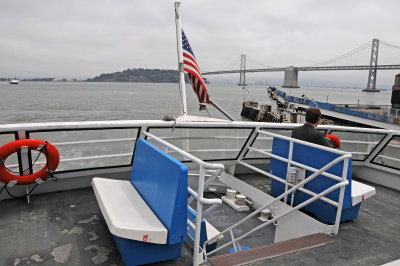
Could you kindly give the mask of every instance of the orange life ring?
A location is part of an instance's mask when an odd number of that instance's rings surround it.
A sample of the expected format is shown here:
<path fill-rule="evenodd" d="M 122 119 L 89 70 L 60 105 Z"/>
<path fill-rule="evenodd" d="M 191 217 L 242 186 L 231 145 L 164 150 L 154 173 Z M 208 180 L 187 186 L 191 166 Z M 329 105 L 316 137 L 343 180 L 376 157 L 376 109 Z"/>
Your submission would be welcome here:
<path fill-rule="evenodd" d="M 0 181 L 7 183 L 13 180 L 17 179 L 19 184 L 31 184 L 38 178 L 43 180 L 47 178 L 50 174 L 47 169 L 54 171 L 58 166 L 60 158 L 58 150 L 51 144 L 45 141 L 36 139 L 20 139 L 22 140 L 17 140 L 4 145 L 5 146 L 0 147 L 0 160 L 4 161 L 0 165 Z M 16 175 L 8 171 L 4 165 L 5 160 L 12 154 L 19 151 L 23 147 L 28 147 L 29 150 L 40 150 L 46 157 L 47 162 L 45 166 L 40 170 L 32 174 L 20 176 L 21 175 Z"/>

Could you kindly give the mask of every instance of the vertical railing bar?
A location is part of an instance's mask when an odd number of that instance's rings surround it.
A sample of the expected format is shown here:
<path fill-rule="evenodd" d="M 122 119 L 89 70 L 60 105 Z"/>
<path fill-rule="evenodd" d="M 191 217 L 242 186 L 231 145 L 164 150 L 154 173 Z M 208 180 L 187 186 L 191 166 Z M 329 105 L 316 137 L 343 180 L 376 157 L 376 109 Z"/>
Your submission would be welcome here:
<path fill-rule="evenodd" d="M 293 153 L 293 142 L 294 141 L 290 140 L 289 145 L 289 151 L 287 165 L 286 177 L 285 188 L 285 192 L 287 191 L 288 187 L 288 177 L 289 169 L 291 166 L 292 157 Z M 284 201 L 285 204 L 287 204 L 287 196 L 285 196 Z"/>
<path fill-rule="evenodd" d="M 336 218 L 334 227 L 334 231 L 335 235 L 338 233 L 341 215 L 342 211 L 342 207 L 344 196 L 345 186 L 344 186 L 340 188 L 340 191 L 338 204 Z M 349 158 L 347 158 L 342 162 L 344 163 L 343 167 L 342 176 L 342 182 L 346 181 L 347 179 L 347 175 L 349 160 Z M 350 184 L 349 184 L 350 186 L 352 185 Z"/>
<path fill-rule="evenodd" d="M 232 243 L 234 247 L 235 252 L 237 252 L 238 251 L 235 239 L 233 233 L 232 229 L 228 230 L 230 231 L 231 239 L 232 239 Z"/>
<path fill-rule="evenodd" d="M 222 172 L 223 171 L 219 169 L 215 171 L 214 172 L 207 180 L 206 180 L 204 184 L 204 188 L 208 187 L 211 182 L 215 181 Z M 189 204 L 195 200 L 196 199 L 192 196 L 191 195 L 188 199 L 188 204 Z"/>
<path fill-rule="evenodd" d="M 200 235 L 202 215 L 202 205 L 203 205 L 199 199 L 203 198 L 204 186 L 204 178 L 205 174 L 204 167 L 200 166 L 199 172 L 199 176 L 198 191 L 197 189 L 198 196 L 196 212 L 195 236 L 194 251 L 194 260 L 197 264 L 199 261 L 199 251 L 200 245 L 199 241 L 200 239 Z"/>

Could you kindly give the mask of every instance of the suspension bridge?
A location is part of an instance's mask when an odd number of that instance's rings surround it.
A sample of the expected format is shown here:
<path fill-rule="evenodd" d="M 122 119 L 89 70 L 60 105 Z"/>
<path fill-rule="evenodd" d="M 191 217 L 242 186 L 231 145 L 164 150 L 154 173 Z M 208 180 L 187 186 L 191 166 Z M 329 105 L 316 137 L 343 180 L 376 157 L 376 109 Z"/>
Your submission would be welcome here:
<path fill-rule="evenodd" d="M 246 86 L 246 73 L 269 72 L 284 72 L 284 83 L 282 87 L 296 88 L 299 87 L 298 82 L 298 71 L 317 71 L 360 70 L 368 70 L 368 78 L 367 87 L 362 91 L 373 92 L 380 92 L 376 87 L 377 70 L 395 70 L 400 69 L 400 47 L 380 41 L 376 38 L 371 41 L 362 45 L 351 51 L 337 57 L 313 65 L 297 67 L 292 66 L 284 67 L 246 68 L 246 55 L 241 55 L 240 62 L 240 69 L 226 70 L 203 72 L 202 75 L 211 75 L 224 74 L 239 73 L 240 75 L 238 86 Z M 378 64 L 378 55 L 381 60 L 388 63 L 382 64 Z"/>

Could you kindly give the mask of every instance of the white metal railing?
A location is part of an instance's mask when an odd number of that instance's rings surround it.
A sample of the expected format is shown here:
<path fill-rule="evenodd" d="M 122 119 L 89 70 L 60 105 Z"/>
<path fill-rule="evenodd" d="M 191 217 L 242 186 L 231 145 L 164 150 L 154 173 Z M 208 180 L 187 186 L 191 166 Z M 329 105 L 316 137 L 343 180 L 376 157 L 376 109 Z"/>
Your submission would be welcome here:
<path fill-rule="evenodd" d="M 349 183 L 347 179 L 347 175 L 350 153 L 338 150 L 283 136 L 257 129 L 257 133 L 263 135 L 279 138 L 289 141 L 289 155 L 287 159 L 259 149 L 254 148 L 249 145 L 245 148 L 263 154 L 287 163 L 287 167 L 294 165 L 314 172 L 313 174 L 296 184 L 292 184 L 285 180 L 242 161 L 242 159 L 238 159 L 238 163 L 266 176 L 285 184 L 285 192 L 273 200 L 264 205 L 240 221 L 229 227 L 213 238 L 207 241 L 203 245 L 203 250 L 206 258 L 229 245 L 233 245 L 234 249 L 237 250 L 237 246 L 240 246 L 238 242 L 253 233 L 267 226 L 297 210 L 319 199 L 320 199 L 336 207 L 337 211 L 334 227 L 334 234 L 338 232 L 343 202 L 345 186 Z M 233 230 L 251 218 L 257 215 L 283 198 L 286 204 L 288 195 L 292 195 L 291 201 L 293 205 L 294 197 L 294 193 L 297 189 L 310 195 L 311 198 L 303 202 L 295 207 L 284 212 L 278 215 L 266 222 L 235 238 Z M 294 161 L 292 159 L 293 143 L 297 143 L 327 151 L 334 152 L 340 156 L 328 163 L 320 169 L 316 169 Z M 319 175 L 325 176 L 339 182 L 318 194 L 305 188 L 305 184 L 309 183 Z M 207 253 L 205 248 L 207 244 L 229 232 L 232 240 L 212 251 Z M 344 161 L 343 169 L 341 177 L 326 172 L 327 170 L 341 161 Z M 338 201 L 331 200 L 323 196 L 337 189 L 340 189 Z"/>
<path fill-rule="evenodd" d="M 267 128 L 270 130 L 290 130 L 299 125 L 284 123 L 267 123 L 240 121 L 228 122 L 187 122 L 159 121 L 155 120 L 149 121 L 143 120 L 129 121 L 99 121 L 77 122 L 45 123 L 0 125 L 0 133 L 10 133 L 8 137 L 18 134 L 19 138 L 24 138 L 30 132 L 37 132 L 44 131 L 56 134 L 60 131 L 71 130 L 74 132 L 81 130 L 85 130 L 130 129 L 144 131 L 155 128 L 173 128 L 178 125 L 181 128 L 199 128 L 212 130 L 216 128 L 224 129 L 228 130 L 233 129 L 244 129 Z M 319 126 L 318 129 L 328 130 L 335 132 L 345 132 L 352 135 L 367 134 L 382 134 L 383 138 L 380 142 L 375 141 L 358 141 L 356 136 L 346 140 L 344 136 L 341 142 L 344 144 L 350 144 L 343 148 L 357 156 L 356 159 L 361 160 L 370 167 L 382 170 L 384 166 L 374 163 L 370 163 L 372 160 L 382 148 L 389 144 L 391 137 L 400 135 L 400 131 L 391 130 L 364 128 L 360 128 L 337 126 Z M 231 136 L 222 132 L 217 135 L 198 137 L 188 135 L 183 137 L 172 134 L 161 138 L 166 139 L 181 139 L 186 138 L 199 141 L 208 139 L 216 141 L 226 139 L 237 141 L 239 148 L 225 147 L 218 149 L 218 153 L 233 154 L 238 153 L 246 138 L 251 136 Z M 113 142 L 132 141 L 136 138 L 114 138 L 102 140 L 96 139 L 84 141 L 66 141 L 55 143 L 65 147 L 87 143 L 91 143 L 102 146 L 102 142 Z M 184 145 L 183 149 L 192 153 L 198 153 L 200 157 L 208 158 L 207 154 L 217 154 L 215 147 L 196 149 L 187 149 Z M 108 158 L 111 154 L 85 158 L 84 156 L 78 160 L 97 160 L 103 158 Z M 61 170 L 64 160 L 73 160 L 76 158 L 67 158 L 61 154 L 62 160 L 60 166 Z M 82 149 L 93 149 L 93 147 L 82 147 Z M 265 140 L 269 141 L 270 137 L 264 136 Z M 65 170 L 81 170 L 78 168 L 68 169 Z M 211 158 L 216 159 L 223 160 L 223 157 Z M 353 145 L 358 145 L 356 150 Z M 0 134 L 0 139 L 4 135 Z M 115 154 L 121 154 L 120 151 Z M 84 166 L 82 169 L 86 170 Z"/>
<path fill-rule="evenodd" d="M 207 199 L 203 197 L 204 190 L 205 184 L 205 173 L 206 169 L 216 170 L 217 177 L 224 171 L 224 165 L 215 163 L 213 164 L 205 162 L 202 160 L 159 138 L 154 135 L 144 131 L 144 134 L 153 141 L 157 142 L 163 146 L 165 151 L 167 148 L 172 150 L 181 156 L 197 164 L 199 167 L 198 185 L 197 192 L 192 189 L 188 186 L 188 192 L 191 196 L 197 200 L 196 213 L 196 221 L 194 225 L 189 219 L 187 223 L 195 232 L 194 246 L 193 253 L 193 265 L 199 265 L 203 260 L 200 250 L 200 238 L 201 222 L 203 215 L 203 204 L 222 204 L 221 199 Z"/>
<path fill-rule="evenodd" d="M 287 131 L 299 125 L 296 124 L 280 123 L 267 123 L 240 121 L 228 122 L 214 122 L 210 123 L 204 122 L 159 121 L 155 120 L 149 121 L 142 120 L 133 121 L 102 121 L 47 123 L 0 125 L 0 133 L 7 133 L 6 140 L 18 133 L 19 139 L 27 137 L 27 133 L 45 131 L 49 134 L 58 134 L 59 131 L 69 131 L 76 132 L 82 130 L 93 130 L 122 129 L 145 131 L 149 129 L 157 128 L 166 129 L 176 127 L 196 129 L 194 128 L 208 129 L 212 131 L 216 128 L 228 130 L 233 129 L 253 129 L 268 128 L 268 130 L 278 131 L 282 130 Z M 353 158 L 362 162 L 357 165 L 363 165 L 380 170 L 387 169 L 392 172 L 398 171 L 375 162 L 371 163 L 373 159 L 378 155 L 383 155 L 389 157 L 385 154 L 379 154 L 386 145 L 390 145 L 390 140 L 392 136 L 400 136 L 400 132 L 393 130 L 348 127 L 338 126 L 320 126 L 317 128 L 335 132 L 344 132 L 350 136 L 350 139 L 342 138 L 341 143 L 348 144 L 342 147 L 356 156 Z M 182 149 L 188 152 L 196 154 L 198 157 L 224 161 L 224 155 L 226 159 L 232 160 L 239 152 L 246 141 L 251 136 L 240 134 L 233 136 L 220 131 L 217 135 L 210 134 L 210 136 L 177 136 L 177 134 L 172 134 L 160 138 L 169 140 L 178 139 L 183 141 L 187 140 L 187 146 L 183 145 Z M 77 149 L 85 149 L 89 151 L 96 152 L 94 148 L 105 143 L 116 143 L 126 141 L 134 141 L 135 138 L 126 138 L 97 139 L 78 141 L 68 141 L 68 134 L 65 141 L 54 143 L 65 148 L 61 153 L 61 163 L 59 167 L 62 171 L 75 170 L 87 170 L 87 164 L 76 164 L 63 168 L 63 162 L 80 161 L 85 161 L 116 158 L 123 153 L 117 152 L 103 155 L 87 156 L 68 158 L 64 152 L 68 147 L 76 146 L 69 151 Z M 189 148 L 189 140 L 197 141 L 208 140 L 213 140 L 217 142 L 226 139 L 237 142 L 235 149 L 226 146 L 219 148 L 211 146 L 199 148 Z M 356 139 L 359 134 L 382 134 L 382 139 L 378 141 L 374 140 L 368 141 L 361 141 Z M 257 140 L 270 142 L 271 136 L 259 136 Z M 92 143 L 94 147 L 78 146 L 85 143 L 88 144 Z M 129 156 L 125 152 L 122 157 Z M 94 167 L 102 166 L 99 160 L 99 164 Z M 223 154 L 223 156 L 215 156 L 218 154 Z M 112 166 L 118 166 L 115 162 Z M 4 134 L 0 134 L 1 139 Z M 233 156 L 226 157 L 228 154 Z M 396 160 L 395 155 L 392 159 Z"/>
<path fill-rule="evenodd" d="M 389 106 L 385 106 L 381 108 L 380 109 L 380 115 L 384 115 L 384 114 L 388 115 L 391 119 L 398 118 L 400 117 L 400 109 L 392 108 Z"/>
<path fill-rule="evenodd" d="M 92 140 L 80 141 L 62 142 L 58 142 L 52 143 L 53 145 L 57 147 L 61 146 L 70 145 L 90 144 L 96 143 L 97 144 L 102 143 L 121 142 L 132 141 L 136 141 L 136 138 L 122 138 L 120 139 L 108 139 Z"/>

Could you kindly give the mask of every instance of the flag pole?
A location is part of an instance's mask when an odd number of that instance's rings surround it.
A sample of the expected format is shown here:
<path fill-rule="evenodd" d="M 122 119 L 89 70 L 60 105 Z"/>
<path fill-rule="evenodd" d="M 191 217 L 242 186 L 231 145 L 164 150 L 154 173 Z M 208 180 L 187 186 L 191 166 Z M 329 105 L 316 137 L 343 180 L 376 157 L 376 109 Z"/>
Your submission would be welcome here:
<path fill-rule="evenodd" d="M 211 99 L 209 99 L 211 105 L 212 105 L 224 115 L 225 115 L 229 120 L 234 121 L 236 120 L 223 109 L 214 101 Z"/>
<path fill-rule="evenodd" d="M 180 2 L 175 2 L 175 12 L 176 32 L 177 46 L 178 60 L 179 82 L 179 86 L 181 101 L 181 111 L 183 115 L 187 115 L 186 93 L 184 74 L 183 58 L 182 39 L 181 19 L 180 18 Z"/>

